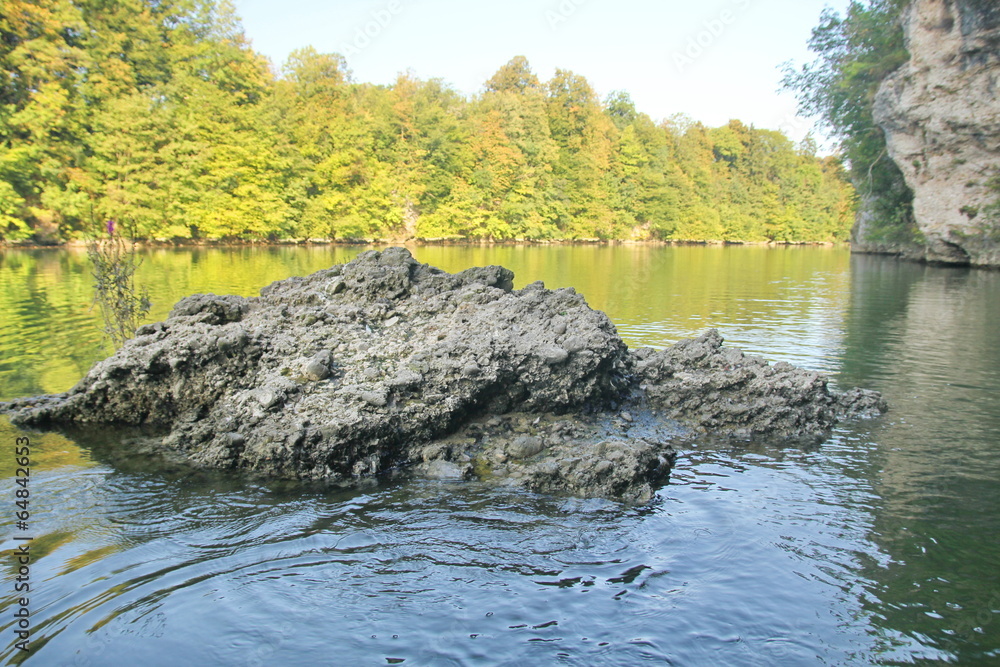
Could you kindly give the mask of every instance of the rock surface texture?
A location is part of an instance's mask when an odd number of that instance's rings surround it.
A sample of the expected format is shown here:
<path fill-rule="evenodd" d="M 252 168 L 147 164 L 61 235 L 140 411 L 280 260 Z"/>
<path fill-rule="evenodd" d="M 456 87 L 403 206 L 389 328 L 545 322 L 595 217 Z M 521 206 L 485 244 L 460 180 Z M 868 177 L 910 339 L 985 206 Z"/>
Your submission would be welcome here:
<path fill-rule="evenodd" d="M 783 361 L 772 365 L 759 357 L 745 354 L 737 348 L 722 347 L 723 339 L 715 329 L 697 338 L 682 341 L 664 350 L 640 349 L 635 352 L 637 374 L 648 402 L 668 416 L 706 432 L 727 434 L 746 438 L 763 434 L 779 434 L 785 436 L 821 436 L 844 417 L 866 417 L 880 414 L 887 408 L 878 393 L 859 389 L 838 393 L 829 391 L 826 378 L 820 374 L 797 368 Z"/>
<path fill-rule="evenodd" d="M 824 377 L 783 364 L 773 366 L 723 345 L 715 331 L 662 351 L 629 351 L 606 314 L 594 310 L 572 289 L 547 290 L 538 282 L 515 292 L 511 271 L 494 265 L 453 274 L 416 262 L 404 248 L 365 252 L 350 263 L 267 286 L 257 298 L 199 295 L 180 300 L 166 321 L 144 326 L 118 353 L 99 363 L 68 393 L 13 401 L 5 406 L 15 424 L 41 427 L 96 424 L 153 428 L 145 449 L 202 467 L 245 470 L 264 475 L 349 482 L 410 463 L 429 477 L 484 478 L 543 491 L 644 501 L 669 470 L 674 456 L 671 444 L 702 430 L 742 437 L 757 435 L 797 436 L 821 434 L 841 418 L 879 413 L 885 407 L 877 393 L 860 390 L 839 394 L 829 391 Z"/>
<path fill-rule="evenodd" d="M 890 156 L 897 163 L 914 195 L 913 208 L 916 222 L 926 240 L 925 260 L 986 266 L 1000 266 L 1000 224 L 987 208 L 997 201 L 997 193 L 988 185 L 1000 172 L 1000 4 L 995 0 L 914 0 L 904 14 L 904 27 L 910 60 L 881 84 L 875 101 L 874 118 L 885 132 Z"/>

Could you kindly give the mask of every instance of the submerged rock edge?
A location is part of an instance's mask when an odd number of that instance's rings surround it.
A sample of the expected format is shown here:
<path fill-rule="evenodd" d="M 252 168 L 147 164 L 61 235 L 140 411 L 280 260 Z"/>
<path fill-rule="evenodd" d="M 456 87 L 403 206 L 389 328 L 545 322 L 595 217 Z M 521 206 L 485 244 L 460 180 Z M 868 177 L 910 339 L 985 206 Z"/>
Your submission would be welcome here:
<path fill-rule="evenodd" d="M 571 289 L 547 290 L 538 282 L 515 292 L 512 271 L 492 265 L 452 274 L 417 262 L 404 248 L 364 252 L 350 263 L 268 285 L 258 297 L 196 295 L 180 300 L 165 321 L 145 326 L 114 355 L 98 363 L 70 392 L 3 403 L 15 425 L 41 427 L 96 424 L 157 427 L 153 447 L 196 466 L 247 471 L 270 477 L 312 478 L 347 484 L 409 463 L 431 477 L 492 479 L 538 491 L 645 502 L 668 473 L 675 457 L 671 443 L 695 431 L 734 436 L 820 437 L 841 419 L 876 415 L 887 409 L 879 393 L 866 390 L 833 392 L 824 376 L 783 363 L 773 364 L 726 346 L 716 330 L 661 350 L 628 350 L 611 321 Z M 510 428 L 528 418 L 516 415 L 538 415 L 529 428 Z"/>

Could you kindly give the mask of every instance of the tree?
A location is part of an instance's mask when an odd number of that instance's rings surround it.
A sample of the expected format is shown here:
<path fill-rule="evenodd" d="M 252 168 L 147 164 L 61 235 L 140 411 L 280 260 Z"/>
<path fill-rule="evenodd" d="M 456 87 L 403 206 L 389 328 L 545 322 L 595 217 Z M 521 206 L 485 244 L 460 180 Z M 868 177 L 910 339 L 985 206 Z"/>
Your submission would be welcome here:
<path fill-rule="evenodd" d="M 82 45 L 87 31 L 79 8 L 68 0 L 9 0 L 0 7 L 0 65 L 4 74 L 0 83 L 0 171 L 5 178 L 0 189 L 0 209 L 6 211 L 7 233 L 22 239 L 29 232 L 39 240 L 57 240 L 61 224 L 82 214 L 79 180 L 83 177 L 78 168 L 84 149 L 84 100 L 79 91 L 80 73 L 87 66 L 87 55 Z M 20 219 L 20 224 L 9 221 L 13 216 Z"/>
<path fill-rule="evenodd" d="M 604 196 L 606 191 L 604 176 L 610 167 L 615 137 L 616 128 L 604 112 L 595 92 L 586 79 L 567 70 L 557 69 L 553 78 L 548 84 L 548 113 L 551 136 L 560 150 L 553 168 L 558 195 L 565 207 L 557 222 L 564 235 L 571 238 L 613 237 L 613 215 Z"/>
<path fill-rule="evenodd" d="M 624 91 L 613 91 L 607 98 L 605 102 L 605 111 L 619 130 L 622 130 L 636 121 L 638 117 L 638 113 L 630 95 Z"/>
<path fill-rule="evenodd" d="M 900 16 L 906 0 L 869 0 L 851 2 L 844 17 L 828 8 L 823 13 L 819 24 L 813 31 L 809 46 L 817 55 L 816 60 L 798 70 L 786 65 L 784 85 L 797 93 L 801 112 L 816 116 L 839 137 L 842 149 L 850 162 L 851 177 L 875 226 L 863 231 L 867 241 L 915 242 L 918 236 L 912 212 L 912 195 L 900 171 L 888 156 L 884 134 L 874 121 L 872 113 L 875 95 L 881 82 L 910 58 L 905 48 Z"/>
<path fill-rule="evenodd" d="M 541 85 L 536 75 L 532 72 L 527 59 L 523 56 L 516 56 L 498 70 L 485 85 L 486 90 L 490 92 L 510 92 L 522 94 L 532 90 L 541 90 Z"/>

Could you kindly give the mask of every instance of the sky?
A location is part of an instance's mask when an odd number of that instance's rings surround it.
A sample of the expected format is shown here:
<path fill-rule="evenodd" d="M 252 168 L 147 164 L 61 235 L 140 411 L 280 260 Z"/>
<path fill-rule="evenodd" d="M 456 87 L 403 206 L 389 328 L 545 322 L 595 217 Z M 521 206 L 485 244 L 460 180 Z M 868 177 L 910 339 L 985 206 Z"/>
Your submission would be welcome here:
<path fill-rule="evenodd" d="M 252 46 L 279 67 L 292 50 L 310 45 L 322 53 L 344 54 L 355 81 L 390 85 L 399 73 L 409 70 L 422 79 L 440 78 L 466 96 L 478 93 L 494 72 L 516 55 L 526 56 L 539 79 L 548 80 L 558 67 L 585 76 L 602 98 L 614 90 L 628 91 L 639 110 L 658 120 L 680 113 L 714 127 L 736 118 L 760 128 L 779 129 L 798 142 L 815 126 L 813 120 L 797 117 L 794 94 L 780 91 L 781 65 L 789 60 L 799 65 L 812 59 L 806 43 L 825 5 L 843 12 L 849 0 L 506 0 L 497 3 L 450 0 L 234 0 Z M 821 129 L 815 136 L 826 144 Z"/>

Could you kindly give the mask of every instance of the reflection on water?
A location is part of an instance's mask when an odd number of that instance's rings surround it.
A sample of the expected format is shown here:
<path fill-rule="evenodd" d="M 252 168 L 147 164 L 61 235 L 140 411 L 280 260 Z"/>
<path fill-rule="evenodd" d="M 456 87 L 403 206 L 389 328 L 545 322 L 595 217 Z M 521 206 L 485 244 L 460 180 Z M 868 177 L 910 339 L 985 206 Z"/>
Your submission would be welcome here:
<path fill-rule="evenodd" d="M 496 249 L 485 247 L 420 247 L 416 253 L 420 260 L 454 270 L 483 263 L 495 263 L 514 268 L 518 286 L 540 279 L 549 287 L 573 287 L 585 295 L 591 306 L 609 313 L 629 345 L 661 346 L 703 333 L 706 328 L 718 327 L 729 342 L 753 352 L 833 372 L 849 291 L 850 271 L 848 251 L 840 248 L 803 248 L 725 247 L 586 246 L 543 248 L 515 247 Z"/>
<path fill-rule="evenodd" d="M 100 484 L 87 484 L 38 518 L 62 542 L 36 564 L 41 590 L 36 609 L 41 655 L 72 656 L 80 652 L 98 664 L 264 664 L 275 658 L 294 664 L 328 664 L 333 647 L 342 664 L 371 664 L 378 658 L 406 660 L 409 664 L 492 664 L 498 655 L 512 664 L 635 664 L 645 662 L 760 664 L 808 662 L 818 655 L 839 663 L 845 655 L 875 656 L 863 634 L 869 620 L 858 599 L 837 586 L 856 576 L 855 552 L 867 547 L 869 493 L 857 484 L 843 486 L 839 470 L 822 460 L 827 454 L 777 451 L 746 453 L 693 452 L 652 508 L 626 508 L 604 501 L 584 501 L 499 492 L 480 485 L 399 480 L 367 493 L 290 492 L 286 489 L 103 471 Z M 63 492 L 63 484 L 45 479 L 37 488 L 41 496 Z M 98 507 L 102 521 L 89 520 Z"/>
<path fill-rule="evenodd" d="M 518 287 L 540 278 L 550 287 L 573 286 L 613 318 L 631 344 L 665 345 L 713 326 L 754 352 L 829 372 L 837 383 L 884 390 L 894 410 L 884 419 L 840 428 L 822 445 L 805 451 L 767 442 L 736 448 L 703 442 L 681 455 L 670 481 L 648 508 L 515 493 L 482 485 L 413 480 L 402 474 L 370 488 L 340 491 L 287 483 L 268 484 L 148 465 L 52 434 L 34 434 L 32 491 L 34 656 L 25 664 L 263 665 L 278 661 L 297 664 L 855 664 L 948 660 L 988 663 L 1000 657 L 1000 437 L 1000 321 L 1000 273 L 924 267 L 823 248 L 417 247 L 417 258 L 450 270 L 495 262 L 515 269 Z M 80 254 L 52 251 L 1 254 L 0 398 L 67 389 L 104 353 L 89 304 L 88 272 Z M 150 252 L 142 268 L 161 318 L 177 298 L 198 290 L 252 295 L 265 283 L 351 259 L 361 248 L 243 248 Z M 0 661 L 24 660 L 12 647 L 13 564 L 7 560 L 0 596 Z M 13 462 L 0 457 L 0 498 L 13 498 Z M 1 513 L 3 548 L 13 547 L 13 516 Z M 18 432 L 0 420 L 0 441 L 12 444 Z"/>
<path fill-rule="evenodd" d="M 102 338 L 100 312 L 93 304 L 92 279 L 85 249 L 0 252 L 0 308 L 5 315 L 0 326 L 0 400 L 13 397 L 65 391 L 78 381 L 94 362 L 112 351 Z M 308 248 L 279 247 L 199 248 L 184 250 L 156 249 L 143 252 L 143 261 L 137 273 L 137 282 L 148 287 L 153 305 L 150 317 L 153 322 L 164 319 L 176 300 L 199 291 L 254 296 L 267 283 L 293 275 L 304 275 L 353 258 L 362 248 L 321 246 Z"/>
<path fill-rule="evenodd" d="M 874 383 L 891 397 L 894 410 L 877 435 L 879 446 L 869 474 L 881 502 L 873 527 L 874 538 L 891 560 L 876 572 L 872 598 L 889 620 L 925 642 L 960 655 L 1000 655 L 1000 447 L 1000 327 L 1000 274 L 981 271 L 952 270 L 861 257 L 853 258 L 854 281 L 845 374 L 851 382 L 860 379 Z"/>
<path fill-rule="evenodd" d="M 572 286 L 585 295 L 591 306 L 609 313 L 630 345 L 662 346 L 698 334 L 710 327 L 720 328 L 729 341 L 750 351 L 835 373 L 850 280 L 849 254 L 845 249 L 824 248 L 585 246 L 424 246 L 411 249 L 419 260 L 453 272 L 477 265 L 498 264 L 514 269 L 516 288 L 540 279 L 550 288 Z M 91 278 L 84 250 L 0 252 L 0 307 L 6 315 L 0 327 L 0 399 L 67 390 L 84 375 L 92 363 L 111 352 L 100 337 L 100 313 L 92 304 Z M 136 279 L 149 289 L 153 305 L 151 321 L 163 320 L 177 299 L 199 292 L 254 296 L 268 283 L 293 275 L 304 275 L 351 259 L 366 248 L 317 246 L 308 248 L 286 247 L 199 248 L 182 250 L 154 249 L 146 252 Z"/>

